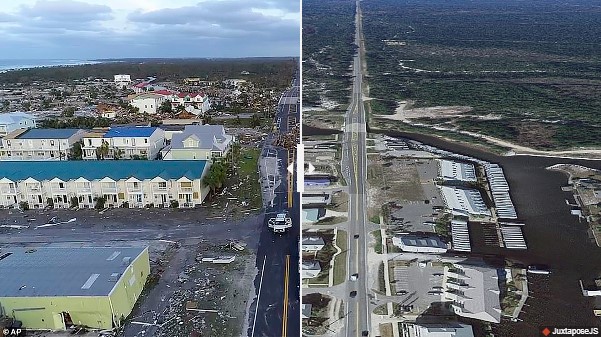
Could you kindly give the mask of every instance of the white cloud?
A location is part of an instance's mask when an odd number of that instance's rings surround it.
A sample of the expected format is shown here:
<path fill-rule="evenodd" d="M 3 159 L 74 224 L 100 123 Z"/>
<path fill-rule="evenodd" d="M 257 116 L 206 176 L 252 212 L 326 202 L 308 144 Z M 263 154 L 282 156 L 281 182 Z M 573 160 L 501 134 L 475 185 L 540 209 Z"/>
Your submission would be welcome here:
<path fill-rule="evenodd" d="M 299 52 L 300 5 L 297 0 L 222 0 L 218 1 L 171 0 L 16 0 L 0 9 L 0 41 L 3 45 L 3 58 L 35 58 L 38 54 L 48 58 L 111 58 L 134 57 L 214 57 L 273 56 L 297 56 Z"/>

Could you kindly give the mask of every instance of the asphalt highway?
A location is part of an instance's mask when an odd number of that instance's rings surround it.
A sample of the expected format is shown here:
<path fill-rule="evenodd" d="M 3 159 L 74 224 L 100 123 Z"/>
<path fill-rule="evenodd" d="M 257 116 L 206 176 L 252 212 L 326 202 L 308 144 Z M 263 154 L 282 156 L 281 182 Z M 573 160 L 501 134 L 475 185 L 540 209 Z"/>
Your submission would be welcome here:
<path fill-rule="evenodd" d="M 366 332 L 370 331 L 370 320 L 368 282 L 368 269 L 366 260 L 368 232 L 366 228 L 366 205 L 365 182 L 367 178 L 366 171 L 366 120 L 362 94 L 362 37 L 361 12 L 359 1 L 356 1 L 356 25 L 355 42 L 360 48 L 353 60 L 353 74 L 354 78 L 352 92 L 352 98 L 345 119 L 344 141 L 343 146 L 342 166 L 349 189 L 349 255 L 347 269 L 349 275 L 358 274 L 359 278 L 355 281 L 347 281 L 347 311 L 345 329 L 345 335 L 349 337 L 354 336 L 361 336 Z M 356 296 L 352 297 L 350 292 L 356 292 Z"/>
<path fill-rule="evenodd" d="M 288 181 L 288 153 L 284 148 L 266 145 L 263 154 L 268 150 L 270 154 L 276 153 L 279 160 L 278 168 L 283 182 L 276 188 L 273 205 L 266 205 L 264 223 L 260 235 L 259 247 L 257 253 L 257 267 L 259 272 L 255 282 L 257 297 L 251 305 L 248 336 L 253 337 L 293 337 L 300 336 L 300 295 L 299 254 L 300 222 L 300 203 L 298 193 L 293 193 L 292 208 L 288 208 L 289 204 Z M 291 87 L 283 94 L 278 107 L 275 119 L 277 126 L 277 132 L 284 134 L 289 130 L 288 118 L 298 118 L 300 107 L 297 98 L 299 94 L 298 81 L 294 80 Z M 267 226 L 268 219 L 283 210 L 288 210 L 293 222 L 293 227 L 284 234 L 275 234 Z M 276 135 L 272 133 L 267 137 L 266 144 L 272 143 Z"/>

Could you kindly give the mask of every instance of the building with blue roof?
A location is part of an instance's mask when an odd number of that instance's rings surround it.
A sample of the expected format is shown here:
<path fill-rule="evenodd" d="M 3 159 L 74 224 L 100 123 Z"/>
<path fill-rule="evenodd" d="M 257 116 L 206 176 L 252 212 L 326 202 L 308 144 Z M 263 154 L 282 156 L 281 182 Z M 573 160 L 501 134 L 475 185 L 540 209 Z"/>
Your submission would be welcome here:
<path fill-rule="evenodd" d="M 156 159 L 161 150 L 165 145 L 165 133 L 163 129 L 155 127 L 143 126 L 121 126 L 117 127 L 112 127 L 107 130 L 94 130 L 85 134 L 83 138 L 83 159 L 89 160 L 104 159 Z M 107 148 L 104 152 L 100 151 L 103 147 Z"/>
<path fill-rule="evenodd" d="M 0 160 L 66 160 L 67 156 L 74 144 L 82 139 L 85 131 L 80 129 L 63 129 L 19 128 L 5 136 L 2 140 L 2 147 L 0 150 Z"/>
<path fill-rule="evenodd" d="M 23 207 L 25 202 L 29 208 L 43 208 L 51 204 L 56 208 L 67 208 L 71 207 L 90 208 L 95 207 L 98 199 L 105 200 L 105 207 L 145 207 L 151 205 L 158 207 L 168 207 L 176 205 L 180 207 L 194 207 L 201 204 L 210 190 L 201 182 L 208 170 L 209 161 L 178 161 L 102 160 L 100 161 L 8 161 L 0 165 L 0 207 Z"/>

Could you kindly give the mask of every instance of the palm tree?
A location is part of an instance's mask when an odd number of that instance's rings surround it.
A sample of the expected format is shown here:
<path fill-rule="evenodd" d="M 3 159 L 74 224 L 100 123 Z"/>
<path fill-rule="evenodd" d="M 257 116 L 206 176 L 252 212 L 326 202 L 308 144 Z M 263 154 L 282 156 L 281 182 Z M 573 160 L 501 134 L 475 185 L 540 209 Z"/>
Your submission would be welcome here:
<path fill-rule="evenodd" d="M 203 183 L 210 188 L 211 193 L 213 193 L 217 190 L 222 188 L 227 178 L 226 166 L 220 161 L 215 161 L 211 166 L 208 173 L 203 179 Z"/>
<path fill-rule="evenodd" d="M 105 159 L 106 155 L 107 157 L 109 153 L 109 146 L 107 142 L 103 140 L 102 145 L 96 149 L 96 152 L 98 159 Z"/>

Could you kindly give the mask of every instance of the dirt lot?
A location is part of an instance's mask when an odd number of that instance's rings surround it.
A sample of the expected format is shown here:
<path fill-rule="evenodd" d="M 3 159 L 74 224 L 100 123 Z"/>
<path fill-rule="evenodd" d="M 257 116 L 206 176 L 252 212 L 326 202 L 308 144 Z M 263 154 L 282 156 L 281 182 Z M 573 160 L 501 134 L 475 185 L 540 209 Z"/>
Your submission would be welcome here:
<path fill-rule="evenodd" d="M 370 217 L 379 214 L 382 205 L 390 201 L 424 201 L 424 195 L 422 186 L 415 159 L 390 158 L 384 158 L 379 154 L 368 155 L 368 179 L 369 183 L 368 196 Z"/>

